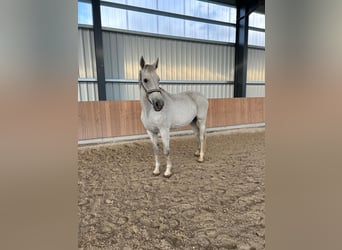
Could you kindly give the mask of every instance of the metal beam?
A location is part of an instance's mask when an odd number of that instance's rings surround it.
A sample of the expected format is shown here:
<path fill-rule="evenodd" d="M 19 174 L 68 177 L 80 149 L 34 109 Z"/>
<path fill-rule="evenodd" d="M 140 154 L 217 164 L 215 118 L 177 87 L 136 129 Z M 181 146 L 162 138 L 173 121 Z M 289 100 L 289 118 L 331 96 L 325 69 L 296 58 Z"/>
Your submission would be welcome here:
<path fill-rule="evenodd" d="M 235 55 L 235 62 L 234 85 L 234 97 L 246 97 L 247 68 L 248 43 L 248 10 L 246 1 L 238 1 L 237 10 L 236 34 Z"/>
<path fill-rule="evenodd" d="M 101 19 L 100 8 L 100 0 L 91 0 L 92 4 L 93 22 L 94 39 L 95 45 L 96 67 L 97 72 L 98 90 L 99 100 L 106 100 L 106 85 L 105 80 L 104 59 L 103 50 L 102 29 Z"/>
<path fill-rule="evenodd" d="M 258 7 L 261 1 L 259 0 L 236 0 L 237 4 L 236 6 L 237 10 L 236 27 L 236 32 L 235 55 L 235 63 L 234 86 L 234 97 L 246 97 L 247 68 L 248 52 L 248 31 L 249 27 L 248 18 L 250 13 Z"/>

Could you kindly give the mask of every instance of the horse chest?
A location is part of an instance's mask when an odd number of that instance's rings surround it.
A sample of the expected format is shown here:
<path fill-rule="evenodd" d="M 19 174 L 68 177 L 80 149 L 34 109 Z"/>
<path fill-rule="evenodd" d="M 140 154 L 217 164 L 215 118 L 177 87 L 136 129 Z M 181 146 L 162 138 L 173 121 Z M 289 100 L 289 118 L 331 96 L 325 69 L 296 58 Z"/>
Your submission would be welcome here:
<path fill-rule="evenodd" d="M 151 131 L 158 130 L 159 130 L 159 128 L 166 125 L 167 121 L 166 116 L 161 112 L 154 112 L 152 111 L 148 113 L 146 112 L 142 112 L 141 117 L 141 119 L 143 123 L 145 128 Z"/>

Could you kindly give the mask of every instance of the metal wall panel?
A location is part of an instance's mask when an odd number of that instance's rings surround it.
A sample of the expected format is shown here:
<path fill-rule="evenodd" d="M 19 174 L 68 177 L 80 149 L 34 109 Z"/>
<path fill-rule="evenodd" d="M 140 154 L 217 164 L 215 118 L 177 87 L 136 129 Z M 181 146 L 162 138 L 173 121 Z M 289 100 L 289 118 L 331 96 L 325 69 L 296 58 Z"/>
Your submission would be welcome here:
<path fill-rule="evenodd" d="M 79 28 L 78 31 L 79 40 L 78 51 L 79 74 L 78 78 L 96 78 L 96 59 L 95 55 L 94 36 L 93 31 L 89 29 L 85 29 Z"/>
<path fill-rule="evenodd" d="M 97 82 L 92 82 L 86 81 L 88 82 L 83 82 L 79 81 L 78 84 L 78 101 L 98 101 L 98 89 Z"/>
<path fill-rule="evenodd" d="M 201 93 L 207 97 L 208 98 L 232 98 L 234 93 L 233 89 L 235 85 L 231 84 L 219 84 L 211 83 L 209 84 L 162 84 L 162 88 L 163 88 L 170 93 L 174 94 L 186 91 L 197 91 Z"/>
<path fill-rule="evenodd" d="M 265 97 L 265 85 L 247 85 L 246 93 L 246 97 Z"/>
<path fill-rule="evenodd" d="M 234 68 L 233 70 L 234 52 L 234 48 L 227 45 L 187 41 L 128 34 L 104 31 L 103 34 L 106 79 L 126 79 L 130 80 L 137 79 L 139 68 L 139 60 L 142 55 L 147 63 L 153 63 L 159 56 L 159 65 L 158 72 L 162 80 L 201 80 L 224 81 L 229 81 L 233 80 Z"/>
<path fill-rule="evenodd" d="M 248 51 L 247 73 L 247 82 L 251 83 L 254 82 L 265 82 L 265 52 L 264 50 L 256 49 L 249 48 Z"/>
<path fill-rule="evenodd" d="M 110 100 L 138 100 L 140 99 L 140 95 L 138 83 L 126 82 L 128 83 L 119 83 L 108 82 L 106 83 L 107 99 Z"/>
<path fill-rule="evenodd" d="M 107 96 L 108 100 L 136 100 L 140 98 L 139 88 L 136 81 L 138 77 L 138 72 L 140 68 L 139 63 L 141 55 L 143 55 L 147 63 L 152 63 L 159 56 L 159 66 L 157 71 L 161 79 L 165 81 L 210 81 L 206 83 L 164 84 L 160 85 L 171 93 L 176 93 L 189 90 L 195 90 L 203 93 L 209 98 L 229 98 L 233 97 L 233 85 L 229 84 L 216 83 L 221 82 L 233 81 L 234 77 L 234 47 L 228 45 L 153 37 L 134 34 L 127 34 L 110 31 L 103 31 L 104 58 Z M 96 79 L 96 67 L 95 60 L 93 30 L 85 28 L 79 28 L 79 68 L 78 101 L 93 101 L 98 100 L 97 83 L 88 80 L 82 82 L 82 79 Z M 265 82 L 265 51 L 250 48 L 248 56 L 248 71 L 247 76 L 248 82 Z M 265 86 L 255 86 L 247 85 L 247 97 L 265 96 Z M 115 79 L 126 80 L 119 83 L 115 82 Z"/>
<path fill-rule="evenodd" d="M 200 84 L 170 84 L 164 83 L 159 85 L 164 89 L 170 93 L 178 93 L 191 90 L 200 92 L 208 98 L 233 98 L 233 88 L 234 88 L 233 84 L 217 84 L 213 83 L 207 84 L 202 83 Z M 140 100 L 140 90 L 137 82 L 117 83 L 110 82 L 106 84 L 107 96 L 108 100 Z"/>
<path fill-rule="evenodd" d="M 137 83 L 127 82 L 112 82 L 108 79 L 133 80 L 137 80 L 140 67 L 139 64 L 140 57 L 143 55 L 147 63 L 153 63 L 159 56 L 159 66 L 157 72 L 162 80 L 201 81 L 213 81 L 213 83 L 203 84 L 163 84 L 162 86 L 167 90 L 174 93 L 189 90 L 194 90 L 206 93 L 209 98 L 216 98 L 233 97 L 232 90 L 234 86 L 214 83 L 220 81 L 232 81 L 234 73 L 234 47 L 227 45 L 196 42 L 153 37 L 131 34 L 126 34 L 109 31 L 103 31 L 104 54 L 107 96 L 108 100 L 136 100 L 140 98 Z"/>

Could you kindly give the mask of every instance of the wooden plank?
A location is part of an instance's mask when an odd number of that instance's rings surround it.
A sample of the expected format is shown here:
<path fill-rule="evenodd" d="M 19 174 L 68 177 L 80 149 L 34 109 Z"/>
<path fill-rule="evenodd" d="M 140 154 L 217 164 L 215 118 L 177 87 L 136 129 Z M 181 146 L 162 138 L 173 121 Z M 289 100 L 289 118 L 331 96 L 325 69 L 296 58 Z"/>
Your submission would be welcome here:
<path fill-rule="evenodd" d="M 79 102 L 78 117 L 78 122 L 79 126 L 78 133 L 79 140 L 112 137 L 119 136 L 141 134 L 145 134 L 146 132 L 140 119 L 141 110 L 140 101 L 98 101 L 96 102 Z M 265 121 L 265 98 L 260 97 L 256 98 L 241 98 L 209 99 L 209 106 L 207 122 L 207 127 L 216 127 L 263 122 Z M 190 129 L 189 126 L 184 129 Z"/>
<path fill-rule="evenodd" d="M 99 102 L 79 102 L 78 108 L 79 132 L 79 139 L 99 138 L 103 137 L 102 132 L 101 118 L 101 114 L 99 108 Z"/>
<path fill-rule="evenodd" d="M 110 120 L 110 128 L 111 134 L 108 136 L 111 137 L 120 134 L 121 126 L 120 116 L 121 108 L 119 104 L 121 103 L 117 102 L 112 101 L 114 102 L 109 102 L 110 116 L 108 119 Z"/>
<path fill-rule="evenodd" d="M 101 101 L 99 105 L 100 105 L 100 110 L 102 121 L 102 131 L 103 137 L 112 137 L 111 124 L 111 111 L 110 102 L 105 102 Z"/>
<path fill-rule="evenodd" d="M 139 101 L 109 101 L 111 102 L 106 102 L 108 107 L 105 107 L 110 110 L 108 117 L 105 119 L 107 120 L 107 126 L 110 126 L 110 129 L 106 128 L 108 132 L 106 137 L 111 137 L 116 136 L 137 134 L 146 133 L 140 120 L 140 116 L 141 110 Z M 108 124 L 108 121 L 110 121 L 110 124 Z"/>
<path fill-rule="evenodd" d="M 253 123 L 264 122 L 264 98 L 231 98 L 229 99 L 209 99 L 209 106 L 207 127 L 215 127 L 231 125 L 246 124 Z"/>

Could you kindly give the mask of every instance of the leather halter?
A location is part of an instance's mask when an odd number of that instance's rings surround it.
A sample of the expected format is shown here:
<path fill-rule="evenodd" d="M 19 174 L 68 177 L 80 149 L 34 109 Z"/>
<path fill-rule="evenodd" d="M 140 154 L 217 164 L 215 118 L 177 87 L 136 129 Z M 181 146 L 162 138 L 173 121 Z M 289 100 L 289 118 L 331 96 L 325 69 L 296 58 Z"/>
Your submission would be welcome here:
<path fill-rule="evenodd" d="M 139 83 L 141 87 L 143 87 L 144 90 L 146 94 L 147 99 L 153 106 L 153 104 L 150 98 L 149 99 L 149 95 L 155 92 L 157 92 L 161 93 L 161 88 L 157 88 L 151 89 L 148 90 L 145 86 L 142 81 L 141 72 L 140 70 L 139 73 Z M 152 79 L 154 82 L 153 78 Z"/>

